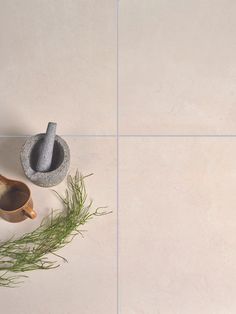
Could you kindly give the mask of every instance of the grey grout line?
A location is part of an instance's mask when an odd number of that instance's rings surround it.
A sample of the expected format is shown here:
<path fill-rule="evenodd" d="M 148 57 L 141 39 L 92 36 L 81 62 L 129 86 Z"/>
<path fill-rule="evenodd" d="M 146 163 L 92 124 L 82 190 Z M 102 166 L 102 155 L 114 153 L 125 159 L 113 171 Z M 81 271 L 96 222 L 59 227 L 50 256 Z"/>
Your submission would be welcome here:
<path fill-rule="evenodd" d="M 117 259 L 116 264 L 117 262 L 117 270 L 116 268 L 117 276 L 116 282 L 117 286 L 117 301 L 116 299 L 117 305 L 117 314 L 121 313 L 120 312 L 120 266 L 119 247 L 120 249 L 119 235 L 120 229 L 119 231 L 120 218 L 119 214 L 120 198 L 119 200 L 120 194 L 119 188 L 120 184 L 119 162 L 119 137 L 120 139 L 119 132 L 119 0 L 117 0 L 116 5 L 116 41 L 117 39 L 116 47 L 117 51 L 116 52 L 116 72 L 117 75 L 116 80 L 116 98 L 117 96 L 116 103 L 116 136 L 117 136 L 116 141 L 116 146 L 117 144 L 116 151 L 117 154 L 116 159 L 117 157 L 116 162 L 117 167 L 116 171 L 117 184 L 116 190 L 117 194 L 116 198 L 117 200 L 117 207 L 116 211 L 117 217 L 116 215 L 117 223 L 116 229 L 117 235 L 117 240 L 116 247 L 117 251 L 116 253 Z"/>
<path fill-rule="evenodd" d="M 106 134 L 108 135 L 98 134 L 60 134 L 60 136 L 65 137 L 69 137 L 90 138 L 140 138 L 236 138 L 236 134 L 122 134 L 116 133 L 118 134 Z M 31 135 L 0 135 L 0 138 L 23 138 L 33 136 Z M 117 125 L 117 132 L 119 132 L 119 128 Z M 118 115 L 118 111 L 117 109 L 117 113 Z M 117 123 L 118 125 L 118 120 Z"/>
<path fill-rule="evenodd" d="M 219 137 L 226 138 L 231 137 L 236 137 L 236 134 L 152 134 L 154 135 L 146 134 L 148 135 L 142 134 L 137 135 L 135 134 L 122 134 L 118 136 L 122 138 L 221 138 Z"/>
<path fill-rule="evenodd" d="M 154 135 L 146 134 L 122 134 L 118 136 L 120 137 L 127 138 L 159 138 L 163 137 L 176 138 L 181 137 L 185 138 L 192 137 L 192 138 L 199 137 L 217 137 L 215 138 L 222 137 L 236 137 L 236 134 L 152 134 Z"/>
<path fill-rule="evenodd" d="M 66 135 L 61 135 L 59 136 L 66 137 L 78 137 L 93 138 L 115 138 L 118 136 L 115 134 L 93 134 L 95 135 L 91 134 L 87 134 L 75 135 L 72 134 L 68 135 L 64 134 Z"/>
<path fill-rule="evenodd" d="M 0 138 L 22 138 L 29 137 L 29 135 L 0 135 Z"/>
<path fill-rule="evenodd" d="M 59 134 L 60 136 L 65 137 L 75 137 L 96 138 L 115 138 L 118 136 L 115 134 L 84 134 Z M 18 138 L 25 137 L 29 137 L 33 135 L 0 135 L 0 139 L 2 137 L 13 138 L 20 137 Z"/>
<path fill-rule="evenodd" d="M 120 279 L 119 274 L 120 276 L 120 270 L 119 265 L 120 267 L 119 248 L 119 196 L 120 195 L 119 190 L 119 0 L 117 0 L 116 5 L 116 11 L 117 9 L 116 16 L 116 28 L 117 34 L 116 32 L 117 40 L 117 44 L 116 48 L 117 48 L 116 54 L 117 62 L 117 82 L 116 91 L 117 95 L 116 112 L 117 123 L 116 127 L 117 145 L 117 218 L 117 253 L 116 251 L 117 257 L 117 271 L 116 269 L 117 275 L 117 314 L 121 313 L 120 312 Z"/>

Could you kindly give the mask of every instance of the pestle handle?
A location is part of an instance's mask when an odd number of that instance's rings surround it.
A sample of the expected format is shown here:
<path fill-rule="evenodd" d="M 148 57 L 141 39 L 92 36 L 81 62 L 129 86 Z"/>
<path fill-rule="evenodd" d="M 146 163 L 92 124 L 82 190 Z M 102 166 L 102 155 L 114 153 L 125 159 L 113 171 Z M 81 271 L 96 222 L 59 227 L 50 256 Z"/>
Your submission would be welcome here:
<path fill-rule="evenodd" d="M 57 124 L 53 122 L 49 122 L 47 128 L 46 134 L 44 136 L 41 144 L 39 148 L 39 152 L 38 159 L 36 166 L 36 171 L 42 172 L 46 172 L 50 170 L 51 165 L 52 161 L 54 144 L 55 140 L 56 130 Z"/>

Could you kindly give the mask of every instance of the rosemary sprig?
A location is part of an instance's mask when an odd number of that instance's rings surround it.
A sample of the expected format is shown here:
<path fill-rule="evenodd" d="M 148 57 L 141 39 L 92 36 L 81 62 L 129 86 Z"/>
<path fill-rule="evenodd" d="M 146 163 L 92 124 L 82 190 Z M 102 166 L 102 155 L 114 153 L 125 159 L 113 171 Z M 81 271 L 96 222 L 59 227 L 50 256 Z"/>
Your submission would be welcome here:
<path fill-rule="evenodd" d="M 49 216 L 45 217 L 38 228 L 32 232 L 28 233 L 17 239 L 10 239 L 4 243 L 0 244 L 0 286 L 5 287 L 13 287 L 22 282 L 23 277 L 28 277 L 23 273 L 38 269 L 52 269 L 61 265 L 56 261 L 51 259 L 50 254 L 58 257 L 67 262 L 66 259 L 55 252 L 70 242 L 75 236 L 79 234 L 83 235 L 83 231 L 79 228 L 93 217 L 108 214 L 108 212 L 102 211 L 100 207 L 91 212 L 92 201 L 86 206 L 87 196 L 84 180 L 87 176 L 83 176 L 77 171 L 74 177 L 69 175 L 67 179 L 68 188 L 66 190 L 64 198 L 56 192 L 64 205 L 64 211 L 53 211 Z"/>

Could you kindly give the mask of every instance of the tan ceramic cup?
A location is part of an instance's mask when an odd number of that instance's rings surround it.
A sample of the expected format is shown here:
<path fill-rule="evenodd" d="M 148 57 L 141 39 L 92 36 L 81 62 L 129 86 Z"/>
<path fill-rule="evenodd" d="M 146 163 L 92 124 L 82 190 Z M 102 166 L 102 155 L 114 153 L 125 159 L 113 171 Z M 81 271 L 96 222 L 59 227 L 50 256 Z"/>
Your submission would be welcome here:
<path fill-rule="evenodd" d="M 19 222 L 24 220 L 28 218 L 34 219 L 37 215 L 33 208 L 33 202 L 31 196 L 31 192 L 27 185 L 22 182 L 8 179 L 0 174 L 0 216 L 4 219 L 10 222 Z"/>

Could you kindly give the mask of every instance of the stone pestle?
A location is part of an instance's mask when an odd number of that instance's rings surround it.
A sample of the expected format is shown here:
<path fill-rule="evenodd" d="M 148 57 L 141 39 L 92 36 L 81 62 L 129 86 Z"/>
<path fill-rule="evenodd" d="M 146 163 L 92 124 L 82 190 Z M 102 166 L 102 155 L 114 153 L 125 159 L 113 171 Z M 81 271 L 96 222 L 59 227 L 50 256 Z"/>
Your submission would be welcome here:
<path fill-rule="evenodd" d="M 36 165 L 36 171 L 41 172 L 46 172 L 50 171 L 51 166 L 52 162 L 53 153 L 56 131 L 57 124 L 53 122 L 49 122 L 47 128 L 47 130 L 42 140 L 42 142 L 39 147 L 38 159 Z"/>

